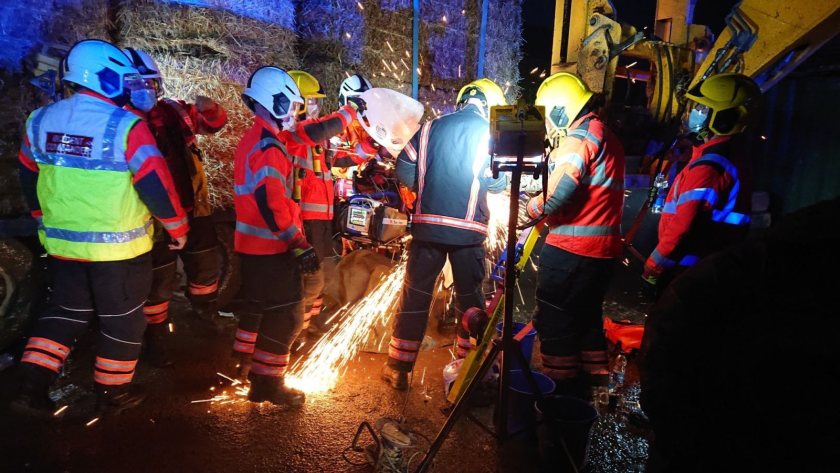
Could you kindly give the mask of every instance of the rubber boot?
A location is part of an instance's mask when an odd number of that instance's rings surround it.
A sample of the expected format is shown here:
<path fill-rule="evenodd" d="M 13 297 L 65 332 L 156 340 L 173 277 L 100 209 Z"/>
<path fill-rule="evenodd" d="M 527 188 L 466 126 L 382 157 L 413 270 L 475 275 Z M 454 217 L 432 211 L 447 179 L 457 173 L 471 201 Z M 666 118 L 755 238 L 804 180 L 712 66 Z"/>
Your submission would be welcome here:
<path fill-rule="evenodd" d="M 147 395 L 144 389 L 140 386 L 129 383 L 120 385 L 112 386 L 95 383 L 95 391 L 97 395 L 97 405 L 96 410 L 100 416 L 106 416 L 117 415 L 126 410 L 137 406 L 144 401 Z"/>
<path fill-rule="evenodd" d="M 248 396 L 249 401 L 257 403 L 267 401 L 277 405 L 286 405 L 292 407 L 296 407 L 305 403 L 305 395 L 302 391 L 286 386 L 283 377 L 278 377 L 250 374 L 251 387 Z"/>
<path fill-rule="evenodd" d="M 148 325 L 145 334 L 145 358 L 148 363 L 156 368 L 165 368 L 173 365 L 174 363 L 170 357 L 168 348 L 169 338 L 168 324 L 162 323 Z"/>
<path fill-rule="evenodd" d="M 11 411 L 23 416 L 42 418 L 51 418 L 56 409 L 55 403 L 49 397 L 49 388 L 56 378 L 54 373 L 44 368 L 28 363 L 22 363 L 20 367 L 22 374 L 21 385 L 17 396 L 8 406 Z"/>
<path fill-rule="evenodd" d="M 204 322 L 210 330 L 212 332 L 216 334 L 222 334 L 226 326 L 225 322 L 218 314 L 218 309 L 216 301 L 206 302 L 199 302 L 191 301 L 192 309 L 192 313 L 200 320 Z"/>
<path fill-rule="evenodd" d="M 390 366 L 386 363 L 381 370 L 381 378 L 391 387 L 396 390 L 402 391 L 407 390 L 409 385 L 408 378 L 408 372 L 398 370 Z"/>

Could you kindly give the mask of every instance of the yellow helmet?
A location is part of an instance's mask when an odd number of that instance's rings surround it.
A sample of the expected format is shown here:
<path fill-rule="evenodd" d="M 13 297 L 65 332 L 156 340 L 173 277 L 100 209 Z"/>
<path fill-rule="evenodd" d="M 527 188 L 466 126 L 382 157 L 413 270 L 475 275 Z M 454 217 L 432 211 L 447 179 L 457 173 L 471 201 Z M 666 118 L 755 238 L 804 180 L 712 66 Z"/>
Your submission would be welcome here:
<path fill-rule="evenodd" d="M 544 106 L 546 115 L 551 126 L 557 130 L 564 130 L 573 122 L 593 94 L 578 76 L 565 72 L 558 72 L 545 79 L 540 86 L 536 95 L 535 105 Z"/>
<path fill-rule="evenodd" d="M 709 130 L 717 135 L 733 135 L 741 132 L 746 128 L 751 114 L 757 109 L 761 95 L 761 91 L 757 84 L 749 77 L 742 74 L 732 73 L 725 73 L 709 77 L 685 93 L 686 98 L 698 104 L 708 107 L 706 126 Z"/>
<path fill-rule="evenodd" d="M 326 96 L 323 91 L 319 82 L 314 76 L 304 71 L 297 70 L 287 71 L 294 81 L 298 86 L 302 96 L 305 98 L 325 98 Z"/>
<path fill-rule="evenodd" d="M 485 113 L 489 113 L 489 108 L 493 106 L 508 105 L 503 91 L 496 83 L 489 79 L 485 78 L 481 78 L 469 83 L 461 88 L 456 99 L 456 107 L 459 107 L 466 103 L 470 98 L 477 98 L 481 100 L 485 108 Z"/>

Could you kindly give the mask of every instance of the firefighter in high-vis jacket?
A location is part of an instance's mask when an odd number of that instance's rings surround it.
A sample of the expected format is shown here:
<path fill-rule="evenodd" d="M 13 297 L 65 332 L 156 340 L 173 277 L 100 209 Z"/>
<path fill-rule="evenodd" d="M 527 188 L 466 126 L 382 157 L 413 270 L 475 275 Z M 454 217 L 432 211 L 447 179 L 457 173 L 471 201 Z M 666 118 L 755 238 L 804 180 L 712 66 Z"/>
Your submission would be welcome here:
<path fill-rule="evenodd" d="M 334 185 L 327 159 L 327 149 L 329 142 L 325 140 L 312 147 L 304 143 L 292 142 L 287 147 L 294 160 L 295 176 L 294 199 L 299 202 L 305 235 L 315 251 L 321 265 L 319 271 L 303 275 L 304 311 L 303 328 L 296 341 L 295 349 L 302 348 L 306 342 L 310 321 L 321 313 L 323 302 L 322 295 L 325 284 L 325 278 L 332 274 L 336 264 L 333 240 L 334 196 Z M 304 101 L 304 107 L 299 113 L 297 126 L 305 126 L 308 120 L 317 120 L 320 113 L 322 99 L 326 97 L 317 79 L 307 72 L 294 70 L 288 72 L 298 86 Z"/>
<path fill-rule="evenodd" d="M 602 302 L 612 276 L 614 262 L 622 252 L 620 228 L 622 214 L 625 160 L 622 145 L 598 114 L 597 98 L 576 75 L 562 72 L 548 77 L 538 89 L 536 103 L 545 107 L 549 140 L 553 148 L 549 156 L 549 174 L 545 200 L 542 193 L 528 201 L 527 212 L 531 219 L 546 218 L 549 229 L 539 260 L 536 312 L 534 318 L 540 341 L 543 371 L 556 382 L 558 393 L 586 397 L 590 387 L 600 389 L 607 385 L 608 363 L 605 338 L 602 327 Z"/>
<path fill-rule="evenodd" d="M 240 365 L 240 375 L 246 373 L 252 384 L 248 399 L 254 402 L 268 401 L 276 404 L 301 405 L 305 398 L 304 393 L 285 385 L 284 377 L 289 360 L 291 347 L 303 324 L 302 274 L 313 273 L 320 268 L 318 256 L 304 234 L 300 208 L 293 198 L 295 177 L 291 146 L 297 143 L 313 147 L 343 130 L 356 116 L 354 107 L 343 107 L 337 112 L 307 123 L 296 124 L 297 115 L 305 103 L 297 85 L 287 72 L 277 67 L 266 66 L 258 69 L 252 74 L 243 93 L 243 99 L 255 115 L 253 126 L 242 137 L 234 156 L 234 182 L 236 216 L 235 251 L 240 254 L 245 305 L 239 316 L 240 320 L 233 347 L 233 355 Z"/>
<path fill-rule="evenodd" d="M 456 100 L 456 111 L 425 123 L 399 155 L 396 169 L 399 180 L 417 193 L 412 220 L 412 237 L 406 274 L 389 348 L 389 358 L 382 372 L 383 379 L 396 389 L 405 390 L 408 386 L 408 374 L 413 368 L 425 333 L 435 282 L 448 258 L 453 271 L 457 310 L 462 313 L 470 307 L 484 308 L 484 298 L 481 286 L 485 273 L 485 254 L 484 245 L 489 217 L 486 195 L 488 191 L 503 191 L 507 181 L 503 175 L 494 180 L 489 172 L 489 107 L 506 104 L 504 94 L 498 85 L 487 79 L 479 79 L 462 88 Z M 469 346 L 469 333 L 459 327 L 458 344 Z"/>
<path fill-rule="evenodd" d="M 645 263 L 643 280 L 650 293 L 655 293 L 684 269 L 693 265 L 700 259 L 745 237 L 750 223 L 750 205 L 749 190 L 742 179 L 744 172 L 743 165 L 733 151 L 731 138 L 745 130 L 751 115 L 759 105 L 762 93 L 753 80 L 741 74 L 728 73 L 710 77 L 685 93 L 690 105 L 684 125 L 695 141 L 691 159 L 677 176 L 666 197 L 659 225 L 657 245 Z"/>
<path fill-rule="evenodd" d="M 218 244 L 212 219 L 206 175 L 203 168 L 201 152 L 196 145 L 196 135 L 217 133 L 227 122 L 226 110 L 209 98 L 198 95 L 194 104 L 163 97 L 163 82 L 160 70 L 151 56 L 143 51 L 132 48 L 123 50 L 141 73 L 151 94 L 133 106 L 147 121 L 166 162 L 182 205 L 189 217 L 190 231 L 187 244 L 182 250 L 174 251 L 169 248 L 167 238 L 157 237 L 152 251 L 153 277 L 152 286 L 144 311 L 148 325 L 145 338 L 148 362 L 159 367 L 173 364 L 167 353 L 166 340 L 170 332 L 168 328 L 168 311 L 177 275 L 177 258 L 182 260 L 188 283 L 187 296 L 196 315 L 212 323 L 217 316 L 216 302 L 218 291 L 219 262 L 216 250 Z"/>
<path fill-rule="evenodd" d="M 101 410 L 112 413 L 137 404 L 144 398 L 143 392 L 131 386 L 146 324 L 142 309 L 152 281 L 151 251 L 153 242 L 152 214 L 170 235 L 173 249 L 183 249 L 189 227 L 165 162 L 146 123 L 122 107 L 143 97 L 143 79 L 128 57 L 114 45 L 100 40 L 85 40 L 73 45 L 66 58 L 63 82 L 77 92 L 68 98 L 34 111 L 28 118 L 19 156 L 22 187 L 34 217 L 39 221 L 39 237 L 49 256 L 52 290 L 49 307 L 40 317 L 21 358 L 24 377 L 21 392 L 12 407 L 26 411 L 53 412 L 47 389 L 60 371 L 75 341 L 83 334 L 93 317 L 99 317 L 99 332 L 93 376 Z"/>

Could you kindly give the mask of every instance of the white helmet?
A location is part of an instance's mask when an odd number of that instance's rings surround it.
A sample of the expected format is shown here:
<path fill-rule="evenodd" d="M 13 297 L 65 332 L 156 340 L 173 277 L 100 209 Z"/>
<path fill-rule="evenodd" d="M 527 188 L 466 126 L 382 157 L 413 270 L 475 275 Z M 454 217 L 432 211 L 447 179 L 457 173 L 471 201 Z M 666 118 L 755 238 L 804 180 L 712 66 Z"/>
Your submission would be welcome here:
<path fill-rule="evenodd" d="M 363 92 L 374 87 L 372 85 L 363 75 L 357 73 L 345 79 L 340 85 L 338 102 L 342 106 L 347 105 L 347 98 L 360 95 Z"/>
<path fill-rule="evenodd" d="M 123 50 L 124 54 L 130 59 L 133 65 L 137 68 L 144 80 L 153 80 L 156 84 L 156 92 L 159 97 L 163 92 L 163 84 L 161 72 L 159 67 L 151 56 L 144 51 L 130 47 Z"/>
<path fill-rule="evenodd" d="M 129 58 L 116 46 L 106 41 L 95 39 L 87 39 L 76 43 L 69 51 L 65 60 L 65 72 L 61 80 L 79 85 L 112 99 L 127 97 L 131 89 L 135 87 L 142 87 L 142 79 L 138 71 L 132 64 Z"/>
<path fill-rule="evenodd" d="M 294 119 L 295 115 L 303 106 L 304 100 L 297 85 L 291 76 L 285 70 L 272 66 L 263 66 L 255 71 L 248 80 L 247 86 L 242 95 L 247 105 L 254 111 L 252 101 L 261 104 L 278 122 L 287 122 Z"/>

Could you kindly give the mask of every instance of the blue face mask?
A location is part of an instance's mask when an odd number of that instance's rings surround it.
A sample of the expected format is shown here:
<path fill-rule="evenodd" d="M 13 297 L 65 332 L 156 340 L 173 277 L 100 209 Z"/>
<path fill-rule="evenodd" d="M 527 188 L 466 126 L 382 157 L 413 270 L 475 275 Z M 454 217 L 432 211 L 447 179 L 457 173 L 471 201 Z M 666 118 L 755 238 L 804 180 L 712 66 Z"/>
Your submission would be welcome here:
<path fill-rule="evenodd" d="M 132 90 L 130 98 L 131 104 L 136 108 L 144 112 L 149 112 L 156 104 L 156 95 L 155 91 L 147 88 L 140 88 L 142 89 Z"/>
<path fill-rule="evenodd" d="M 709 107 L 695 107 L 690 112 L 685 124 L 686 128 L 691 132 L 695 133 L 699 133 L 705 128 L 709 118 Z"/>

